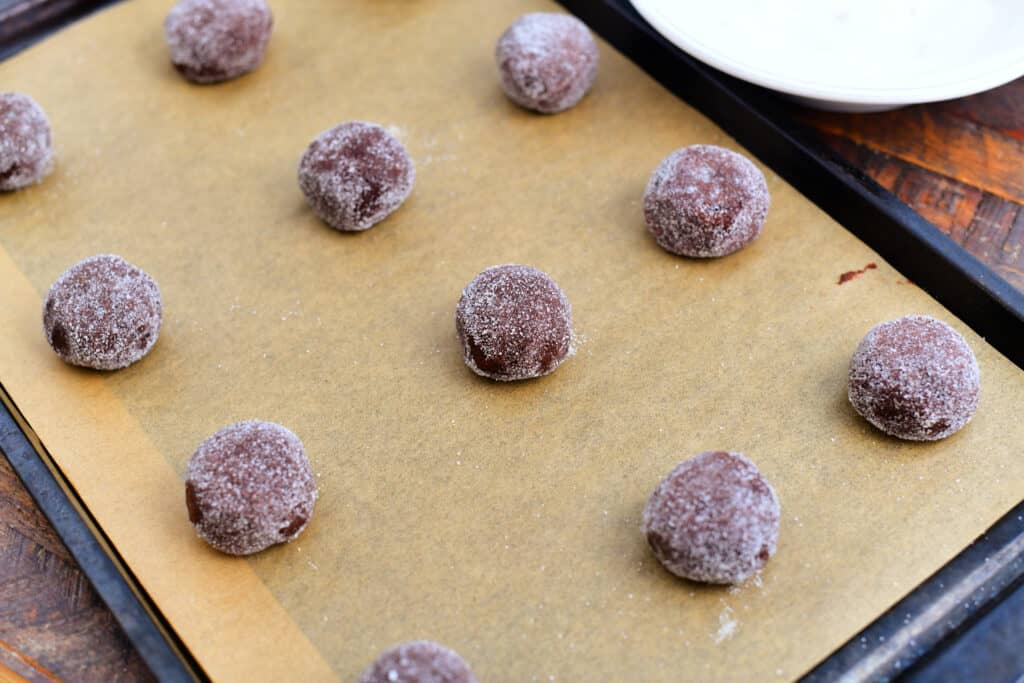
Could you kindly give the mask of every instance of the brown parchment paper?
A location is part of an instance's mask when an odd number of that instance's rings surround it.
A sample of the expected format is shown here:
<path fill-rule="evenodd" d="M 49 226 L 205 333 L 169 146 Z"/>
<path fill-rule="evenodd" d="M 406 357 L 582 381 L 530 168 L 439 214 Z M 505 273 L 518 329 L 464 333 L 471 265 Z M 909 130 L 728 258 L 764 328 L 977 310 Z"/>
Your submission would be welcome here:
<path fill-rule="evenodd" d="M 546 1 L 274 0 L 275 31 L 264 67 L 240 80 L 212 87 L 189 86 L 167 64 L 160 25 L 170 3 L 136 0 L 103 12 L 0 65 L 1 88 L 29 92 L 52 117 L 58 159 L 56 170 L 42 185 L 0 198 L 0 379 L 123 557 L 206 671 L 217 681 L 354 679 L 381 649 L 399 640 L 430 637 L 461 651 L 483 681 L 767 680 L 793 678 L 808 669 L 944 563 L 1022 497 L 1022 373 L 766 168 L 774 203 L 762 238 L 738 254 L 712 262 L 676 258 L 657 248 L 643 227 L 639 201 L 649 173 L 670 150 L 695 143 L 736 144 L 603 43 L 598 86 L 577 108 L 556 116 L 536 116 L 507 103 L 498 86 L 491 51 L 500 32 L 523 11 L 557 9 Z M 638 530 L 641 507 L 658 481 L 681 459 L 713 447 L 750 455 L 775 485 L 784 508 L 779 549 L 760 578 L 733 590 L 675 580 L 652 559 Z M 187 521 L 180 478 L 199 441 L 230 421 L 270 419 L 292 428 L 306 443 L 322 492 L 312 523 L 298 540 L 246 560 L 217 555 L 196 539 Z M 983 396 L 976 418 L 963 432 L 935 445 L 902 443 L 879 434 L 854 414 L 845 399 L 847 362 L 860 337 L 875 323 L 912 312 L 936 315 L 965 333 L 983 368 Z M 463 367 L 452 316 L 461 289 L 480 269 L 506 261 L 532 264 L 552 274 L 573 302 L 578 352 L 550 377 L 514 385 L 482 381 Z M 147 359 L 119 373 L 94 373 L 65 366 L 49 351 L 40 328 L 40 298 L 63 269 L 87 255 L 116 252 L 153 274 L 164 293 L 165 318 L 159 341 Z M 344 235 L 327 228 L 306 208 L 294 177 L 298 157 L 315 134 L 349 118 L 391 126 L 417 160 L 417 185 L 406 206 L 366 234 Z M 838 275 L 871 262 L 879 267 L 840 287 Z"/>

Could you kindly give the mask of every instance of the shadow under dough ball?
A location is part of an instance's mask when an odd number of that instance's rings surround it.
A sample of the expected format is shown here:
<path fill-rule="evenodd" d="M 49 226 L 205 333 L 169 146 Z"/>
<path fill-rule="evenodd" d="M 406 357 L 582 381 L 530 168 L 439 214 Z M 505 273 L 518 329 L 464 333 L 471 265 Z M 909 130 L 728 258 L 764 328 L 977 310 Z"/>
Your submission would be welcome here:
<path fill-rule="evenodd" d="M 557 113 L 576 105 L 590 89 L 596 79 L 599 57 L 598 48 L 587 26 L 573 16 L 557 13 L 530 13 L 520 17 L 501 35 L 496 48 L 496 57 L 502 88 L 510 99 L 523 107 L 543 113 Z"/>
<path fill-rule="evenodd" d="M 466 662 L 455 652 L 432 641 L 418 640 L 399 644 L 383 652 L 371 666 L 363 672 L 359 679 L 359 683 L 478 683 L 476 678 Z"/>
<path fill-rule="evenodd" d="M 491 267 L 477 275 L 464 289 L 456 310 L 456 331 L 463 348 L 465 364 L 476 373 L 495 380 L 508 381 L 534 378 L 550 373 L 572 353 L 572 330 L 571 307 L 563 292 L 548 275 L 533 267 L 512 264 Z"/>
<path fill-rule="evenodd" d="M 86 259 L 74 265 L 62 274 L 49 289 L 43 308 L 43 327 L 49 344 L 61 359 L 75 365 L 102 370 L 120 369 L 137 361 L 147 354 L 157 340 L 162 318 L 162 303 L 158 285 L 147 273 L 116 255 L 98 255 Z"/>
<path fill-rule="evenodd" d="M 217 550 L 234 555 L 247 555 L 295 538 L 309 522 L 317 496 L 315 481 L 303 445 L 297 436 L 280 424 L 258 421 L 246 421 L 227 426 L 203 441 L 189 462 L 186 483 L 186 497 L 189 519 L 202 539 Z"/>
<path fill-rule="evenodd" d="M 415 166 L 403 145 L 379 125 L 365 122 L 354 121 L 341 124 L 322 133 L 313 140 L 301 158 L 298 169 L 299 185 L 311 207 L 327 224 L 341 231 L 359 231 L 368 229 L 395 211 L 411 193 L 415 177 Z"/>
<path fill-rule="evenodd" d="M 980 371 L 974 354 L 962 336 L 944 322 L 927 316 L 912 315 L 876 325 L 861 341 L 852 358 L 849 372 L 848 397 L 855 410 L 873 425 L 888 434 L 902 439 L 920 441 L 938 440 L 955 433 L 970 421 L 977 407 L 980 393 Z"/>
<path fill-rule="evenodd" d="M 739 584 L 761 568 L 776 551 L 781 507 L 774 490 L 751 461 L 736 452 L 708 451 L 683 461 L 662 481 L 650 497 L 643 511 L 642 529 L 656 557 L 672 574 L 696 581 L 720 584 Z"/>
<path fill-rule="evenodd" d="M 713 145 L 694 145 L 674 151 L 662 161 L 650 177 L 643 199 L 644 216 L 647 227 L 661 247 L 675 254 L 693 257 L 719 257 L 735 252 L 755 240 L 760 234 L 769 209 L 770 197 L 764 176 L 754 164 L 738 153 Z"/>
<path fill-rule="evenodd" d="M 13 92 L 2 92 L 0 96 L 0 191 L 14 191 L 38 182 L 52 169 L 52 149 L 50 124 L 42 108 L 28 96 Z"/>
<path fill-rule="evenodd" d="M 263 0 L 179 0 L 165 17 L 164 32 L 172 64 L 188 80 L 201 84 L 216 83 L 236 78 L 253 70 L 261 64 L 272 32 L 273 17 L 270 9 Z"/>

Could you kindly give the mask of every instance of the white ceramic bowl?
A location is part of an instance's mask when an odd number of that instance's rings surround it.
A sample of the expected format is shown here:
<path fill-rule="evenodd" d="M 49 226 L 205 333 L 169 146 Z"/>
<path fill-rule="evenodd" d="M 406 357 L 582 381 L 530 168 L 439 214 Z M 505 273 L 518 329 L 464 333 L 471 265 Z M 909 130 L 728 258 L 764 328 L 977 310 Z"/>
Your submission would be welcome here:
<path fill-rule="evenodd" d="M 839 111 L 877 111 L 911 104 L 955 98 L 992 88 L 1024 75 L 1024 0 L 631 0 L 636 9 L 656 30 L 687 53 L 717 69 L 744 80 L 784 93 L 812 107 Z"/>

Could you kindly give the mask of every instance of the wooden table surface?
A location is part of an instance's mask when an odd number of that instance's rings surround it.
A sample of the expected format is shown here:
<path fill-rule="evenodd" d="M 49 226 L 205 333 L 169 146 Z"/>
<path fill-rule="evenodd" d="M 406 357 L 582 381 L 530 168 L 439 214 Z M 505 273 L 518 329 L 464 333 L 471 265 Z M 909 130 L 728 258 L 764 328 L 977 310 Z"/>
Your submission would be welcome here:
<path fill-rule="evenodd" d="M 869 115 L 837 114 L 804 110 L 797 115 L 812 127 L 834 151 L 860 169 L 989 266 L 1020 291 L 1024 291 L 1024 214 L 1021 210 L 1024 199 L 1024 77 L 996 89 L 965 98 Z"/>
<path fill-rule="evenodd" d="M 4 666 L 31 682 L 74 681 L 144 681 L 152 679 L 144 664 L 128 642 L 114 618 L 98 597 L 45 518 L 33 502 L 5 458 L 0 458 L 0 671 Z"/>
<path fill-rule="evenodd" d="M 863 171 L 1024 292 L 1024 170 L 1024 78 L 988 92 L 948 102 L 911 107 L 881 114 L 849 115 L 795 109 L 795 115 L 832 150 Z M 150 681 L 148 670 L 4 459 L 0 457 L 0 681 L 19 680 L 11 672 L 29 681 Z M 69 6 L 72 0 L 20 0 L 23 5 Z M 0 46 L 11 31 L 11 23 L 0 24 Z M 18 0 L 0 0 L 0 23 L 6 10 Z"/>

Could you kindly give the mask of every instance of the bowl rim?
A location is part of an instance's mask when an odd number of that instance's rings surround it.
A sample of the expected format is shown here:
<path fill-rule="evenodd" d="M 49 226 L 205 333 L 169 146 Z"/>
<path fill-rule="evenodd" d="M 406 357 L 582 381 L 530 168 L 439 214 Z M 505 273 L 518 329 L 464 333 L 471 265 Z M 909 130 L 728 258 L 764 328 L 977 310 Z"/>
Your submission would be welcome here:
<path fill-rule="evenodd" d="M 661 12 L 667 0 L 629 0 L 637 12 L 660 34 L 685 52 L 714 68 L 745 81 L 799 98 L 829 102 L 865 105 L 902 105 L 951 99 L 994 88 L 1024 75 L 1024 41 L 1016 43 L 998 57 L 980 60 L 978 71 L 950 80 L 915 86 L 872 87 L 853 85 L 834 85 L 791 77 L 741 61 L 703 42 L 696 36 L 687 33 Z"/>

